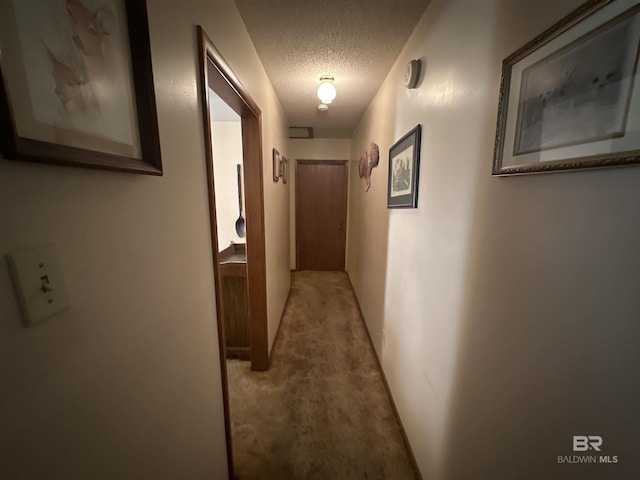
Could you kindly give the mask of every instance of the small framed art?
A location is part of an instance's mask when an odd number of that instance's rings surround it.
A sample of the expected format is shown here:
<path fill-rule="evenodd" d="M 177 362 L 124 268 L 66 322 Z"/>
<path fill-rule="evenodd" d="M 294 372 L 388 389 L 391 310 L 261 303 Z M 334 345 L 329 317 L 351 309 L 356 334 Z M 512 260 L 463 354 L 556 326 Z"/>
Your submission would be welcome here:
<path fill-rule="evenodd" d="M 279 151 L 275 148 L 273 148 L 272 153 L 273 180 L 276 184 L 279 180 L 280 176 L 280 170 L 281 166 L 280 157 Z"/>
<path fill-rule="evenodd" d="M 640 5 L 620 0 L 590 0 L 504 60 L 503 64 L 492 175 L 512 175 L 632 165 L 640 163 L 640 86 L 637 80 L 638 58 L 640 46 Z"/>
<path fill-rule="evenodd" d="M 56 2 L 45 0 L 13 1 L 0 2 L 0 147 L 5 158 L 158 175 L 162 175 L 162 168 L 146 5 L 145 0 L 105 0 L 99 4 L 83 0 Z"/>
<path fill-rule="evenodd" d="M 418 190 L 419 170 L 421 143 L 421 125 L 419 124 L 406 134 L 390 148 L 389 153 L 388 193 L 387 208 L 416 208 L 418 200 Z"/>
<path fill-rule="evenodd" d="M 281 172 L 280 172 L 283 184 L 287 184 L 288 180 L 288 172 L 289 168 L 288 164 L 288 160 L 287 158 L 283 156 L 281 160 Z"/>

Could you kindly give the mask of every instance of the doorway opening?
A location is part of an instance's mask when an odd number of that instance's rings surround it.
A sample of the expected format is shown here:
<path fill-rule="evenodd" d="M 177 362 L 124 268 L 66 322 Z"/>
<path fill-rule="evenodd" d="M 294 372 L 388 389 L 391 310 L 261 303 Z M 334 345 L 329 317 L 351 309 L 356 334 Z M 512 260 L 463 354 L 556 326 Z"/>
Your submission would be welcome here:
<path fill-rule="evenodd" d="M 225 307 L 229 313 L 230 301 L 222 287 L 228 279 L 235 286 L 244 283 L 246 290 L 246 331 L 240 335 L 248 336 L 250 350 L 243 352 L 250 358 L 252 370 L 263 371 L 269 368 L 267 325 L 266 272 L 261 111 L 202 28 L 198 26 L 201 101 L 203 105 L 203 115 L 212 254 L 215 279 L 215 293 L 227 450 L 228 469 L 233 479 L 233 461 L 226 358 L 229 353 L 239 356 L 243 353 L 227 348 L 224 318 Z M 213 144 L 212 125 L 214 102 L 222 102 L 240 118 L 241 161 L 236 161 L 237 175 L 216 179 L 216 175 L 223 175 L 223 170 L 215 168 L 215 148 Z M 222 182 L 227 185 L 231 183 L 238 188 L 238 213 L 235 225 L 237 237 L 241 238 L 239 222 L 244 224 L 245 242 L 231 243 L 228 247 L 222 248 L 219 240 L 215 185 Z M 231 257 L 244 257 L 246 266 L 232 260 L 233 268 L 229 269 L 223 265 Z M 244 270 L 245 280 L 237 280 L 242 274 Z"/>

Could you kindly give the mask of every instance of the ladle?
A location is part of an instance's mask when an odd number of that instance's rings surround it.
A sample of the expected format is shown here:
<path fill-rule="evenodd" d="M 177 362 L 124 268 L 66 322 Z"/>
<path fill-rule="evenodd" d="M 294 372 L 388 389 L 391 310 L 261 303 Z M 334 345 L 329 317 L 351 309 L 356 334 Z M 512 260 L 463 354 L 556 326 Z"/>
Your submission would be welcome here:
<path fill-rule="evenodd" d="M 241 165 L 237 163 L 237 176 L 238 194 L 239 212 L 239 216 L 235 223 L 236 232 L 239 237 L 244 238 L 246 233 L 246 229 L 245 220 L 242 214 L 242 196 L 241 173 Z"/>

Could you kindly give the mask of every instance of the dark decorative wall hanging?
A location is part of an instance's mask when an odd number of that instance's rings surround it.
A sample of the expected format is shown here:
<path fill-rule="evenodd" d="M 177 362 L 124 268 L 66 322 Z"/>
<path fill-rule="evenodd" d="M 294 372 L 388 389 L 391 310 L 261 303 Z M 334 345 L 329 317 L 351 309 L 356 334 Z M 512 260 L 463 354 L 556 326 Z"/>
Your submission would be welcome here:
<path fill-rule="evenodd" d="M 371 176 L 373 168 L 377 167 L 379 162 L 379 146 L 375 143 L 371 143 L 368 150 L 363 152 L 360 158 L 359 163 L 359 174 L 360 178 L 364 178 L 366 185 L 366 191 L 370 190 L 371 184 Z"/>

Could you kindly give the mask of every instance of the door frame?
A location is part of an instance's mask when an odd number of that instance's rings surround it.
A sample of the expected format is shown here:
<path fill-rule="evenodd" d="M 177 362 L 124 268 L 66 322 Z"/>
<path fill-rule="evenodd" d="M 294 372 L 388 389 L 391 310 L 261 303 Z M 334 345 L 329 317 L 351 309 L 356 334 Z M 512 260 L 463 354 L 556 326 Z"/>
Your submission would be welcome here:
<path fill-rule="evenodd" d="M 219 283 L 219 260 L 212 146 L 210 117 L 209 87 L 241 117 L 244 174 L 247 260 L 247 286 L 251 349 L 251 370 L 262 371 L 269 369 L 267 324 L 266 265 L 265 239 L 262 137 L 262 122 L 261 111 L 208 36 L 201 25 L 197 25 L 199 55 L 200 99 L 202 107 L 206 162 L 211 241 L 214 274 L 216 309 L 227 450 L 227 459 L 230 478 L 233 478 L 233 459 L 229 407 L 228 380 L 226 368 L 226 351 L 223 325 L 221 315 L 221 291 Z"/>
<path fill-rule="evenodd" d="M 346 248 L 348 231 L 347 231 L 349 200 L 349 160 L 328 160 L 306 159 L 296 159 L 295 169 L 296 173 L 295 186 L 295 251 L 296 270 L 300 270 L 300 256 L 299 247 L 300 237 L 299 233 L 300 215 L 298 206 L 299 204 L 299 193 L 297 169 L 299 165 L 335 165 L 337 164 L 345 166 L 346 188 L 346 203 L 344 223 L 344 247 L 345 251 L 344 256 L 344 264 L 341 271 L 346 271 L 347 250 Z"/>

